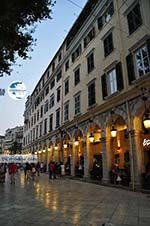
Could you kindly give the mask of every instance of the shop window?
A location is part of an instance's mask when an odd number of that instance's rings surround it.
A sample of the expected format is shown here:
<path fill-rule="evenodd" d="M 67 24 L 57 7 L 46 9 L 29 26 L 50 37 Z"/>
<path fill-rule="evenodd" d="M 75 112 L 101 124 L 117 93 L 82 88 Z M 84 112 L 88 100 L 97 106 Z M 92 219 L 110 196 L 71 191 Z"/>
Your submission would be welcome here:
<path fill-rule="evenodd" d="M 136 29 L 137 31 L 137 29 L 141 24 L 142 26 L 142 18 L 140 8 L 140 4 L 138 4 L 140 3 L 136 4 L 136 6 L 131 10 L 127 16 L 127 17 L 129 32 L 130 36 Z"/>

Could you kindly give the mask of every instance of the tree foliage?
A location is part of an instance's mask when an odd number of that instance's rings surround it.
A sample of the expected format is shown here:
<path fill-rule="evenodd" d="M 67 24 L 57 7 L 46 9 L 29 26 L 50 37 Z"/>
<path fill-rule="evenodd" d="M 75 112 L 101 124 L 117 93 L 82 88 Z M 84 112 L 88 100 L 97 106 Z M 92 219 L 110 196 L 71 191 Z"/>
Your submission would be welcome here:
<path fill-rule="evenodd" d="M 12 145 L 9 149 L 12 155 L 13 154 L 20 154 L 22 149 L 21 143 L 19 143 L 16 141 L 14 141 Z"/>
<path fill-rule="evenodd" d="M 32 50 L 32 46 L 35 41 L 32 35 L 35 30 L 35 25 L 45 19 L 51 19 L 52 8 L 57 1 L 47 0 L 1 0 L 0 5 L 0 76 L 6 74 L 10 75 L 11 71 L 11 66 L 15 63 L 17 58 L 20 57 L 24 59 L 28 58 L 28 52 Z"/>

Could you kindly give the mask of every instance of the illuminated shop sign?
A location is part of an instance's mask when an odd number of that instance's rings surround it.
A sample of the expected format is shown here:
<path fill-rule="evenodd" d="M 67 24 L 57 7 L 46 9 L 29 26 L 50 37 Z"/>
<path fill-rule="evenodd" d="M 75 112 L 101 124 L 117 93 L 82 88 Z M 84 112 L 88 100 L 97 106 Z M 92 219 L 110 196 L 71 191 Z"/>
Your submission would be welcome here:
<path fill-rule="evenodd" d="M 150 139 L 144 139 L 143 142 L 143 146 L 145 147 L 149 146 L 150 148 Z"/>

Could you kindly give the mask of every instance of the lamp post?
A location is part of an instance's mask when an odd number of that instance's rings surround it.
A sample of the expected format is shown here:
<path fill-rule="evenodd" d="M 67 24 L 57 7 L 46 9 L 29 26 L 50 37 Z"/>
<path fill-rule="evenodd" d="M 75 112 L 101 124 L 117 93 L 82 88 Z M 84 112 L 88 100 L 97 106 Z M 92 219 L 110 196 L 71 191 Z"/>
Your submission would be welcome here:
<path fill-rule="evenodd" d="M 91 143 L 95 142 L 94 141 L 94 136 L 92 132 L 89 137 L 90 144 Z"/>
<path fill-rule="evenodd" d="M 112 139 L 113 138 L 115 138 L 117 134 L 117 128 L 116 130 L 114 123 L 115 125 L 114 116 L 114 111 L 111 111 L 112 122 L 112 126 L 110 131 Z"/>

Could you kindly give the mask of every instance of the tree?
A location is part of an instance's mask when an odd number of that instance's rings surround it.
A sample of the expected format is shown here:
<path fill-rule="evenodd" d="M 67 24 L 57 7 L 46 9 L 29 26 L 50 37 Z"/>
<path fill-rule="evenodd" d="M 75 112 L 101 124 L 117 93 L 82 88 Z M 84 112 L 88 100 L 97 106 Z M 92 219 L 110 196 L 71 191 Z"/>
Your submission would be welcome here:
<path fill-rule="evenodd" d="M 12 155 L 13 154 L 21 154 L 22 146 L 21 144 L 16 141 L 14 141 L 12 145 L 9 149 Z"/>
<path fill-rule="evenodd" d="M 32 50 L 33 44 L 36 40 L 32 36 L 36 26 L 35 25 L 45 19 L 51 19 L 52 8 L 57 1 L 49 0 L 1 0 L 0 7 L 0 76 L 3 76 L 5 74 L 10 75 L 11 71 L 12 71 L 11 67 L 16 61 L 19 56 L 23 59 L 28 59 L 28 52 Z"/>

